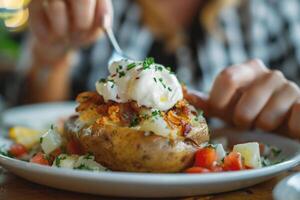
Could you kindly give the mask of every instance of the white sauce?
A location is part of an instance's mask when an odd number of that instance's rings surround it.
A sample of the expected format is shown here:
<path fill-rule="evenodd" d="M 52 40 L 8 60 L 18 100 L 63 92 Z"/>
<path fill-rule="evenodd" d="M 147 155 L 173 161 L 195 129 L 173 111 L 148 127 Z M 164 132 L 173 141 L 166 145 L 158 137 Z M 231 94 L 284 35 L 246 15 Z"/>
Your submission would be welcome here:
<path fill-rule="evenodd" d="M 149 65 L 143 65 L 143 62 L 139 61 L 121 60 L 111 64 L 109 67 L 110 74 L 107 79 L 96 83 L 96 89 L 99 94 L 102 95 L 105 101 L 111 100 L 120 103 L 124 103 L 133 100 L 137 102 L 139 106 L 144 106 L 164 111 L 173 107 L 179 100 L 183 99 L 183 94 L 181 86 L 175 75 L 173 74 L 163 66 L 158 64 L 153 63 Z"/>

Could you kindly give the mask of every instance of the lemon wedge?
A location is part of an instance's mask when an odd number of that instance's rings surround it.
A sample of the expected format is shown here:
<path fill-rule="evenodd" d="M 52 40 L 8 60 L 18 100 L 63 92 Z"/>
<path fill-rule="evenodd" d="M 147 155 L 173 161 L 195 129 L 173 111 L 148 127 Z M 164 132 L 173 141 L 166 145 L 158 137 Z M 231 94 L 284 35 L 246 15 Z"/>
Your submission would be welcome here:
<path fill-rule="evenodd" d="M 41 136 L 42 136 L 43 132 L 25 127 L 17 126 L 12 128 L 9 131 L 9 138 L 13 140 L 16 144 L 17 143 L 24 145 L 27 149 L 31 149 L 34 145 L 38 144 Z"/>

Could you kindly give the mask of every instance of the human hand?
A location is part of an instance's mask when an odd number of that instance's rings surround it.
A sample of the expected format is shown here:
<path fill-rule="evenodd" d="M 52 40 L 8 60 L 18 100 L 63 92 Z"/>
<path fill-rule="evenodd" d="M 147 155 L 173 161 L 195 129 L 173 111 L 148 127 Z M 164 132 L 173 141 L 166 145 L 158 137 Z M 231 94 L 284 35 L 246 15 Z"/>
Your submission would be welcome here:
<path fill-rule="evenodd" d="M 239 127 L 248 128 L 254 127 L 269 131 L 274 131 L 280 128 L 286 133 L 293 137 L 300 138 L 300 89 L 295 83 L 288 81 L 280 71 L 270 70 L 266 68 L 262 61 L 258 60 L 252 60 L 246 63 L 229 67 L 224 70 L 220 74 L 216 79 L 214 83 L 211 91 L 208 97 L 201 95 L 191 95 L 193 102 L 209 116 L 219 117 L 223 120 Z"/>
<path fill-rule="evenodd" d="M 29 20 L 31 30 L 34 39 L 35 53 L 39 54 L 39 56 L 49 61 L 55 61 L 60 58 L 72 49 L 84 46 L 96 41 L 101 33 L 101 28 L 104 26 L 110 26 L 112 22 L 112 8 L 110 0 L 32 0 L 29 6 L 29 11 L 30 15 Z"/>

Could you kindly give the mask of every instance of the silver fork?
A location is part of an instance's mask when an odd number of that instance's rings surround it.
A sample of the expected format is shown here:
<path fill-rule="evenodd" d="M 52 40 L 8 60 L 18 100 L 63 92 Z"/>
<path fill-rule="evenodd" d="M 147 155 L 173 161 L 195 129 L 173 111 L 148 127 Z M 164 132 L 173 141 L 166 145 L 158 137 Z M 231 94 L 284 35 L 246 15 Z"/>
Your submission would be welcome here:
<path fill-rule="evenodd" d="M 124 53 L 120 47 L 116 39 L 112 29 L 111 27 L 105 27 L 104 32 L 105 30 L 106 35 L 108 38 L 112 47 L 113 47 L 113 51 L 111 57 L 109 59 L 108 64 L 110 65 L 112 62 L 117 61 L 123 59 L 128 59 L 130 58 L 126 55 Z"/>

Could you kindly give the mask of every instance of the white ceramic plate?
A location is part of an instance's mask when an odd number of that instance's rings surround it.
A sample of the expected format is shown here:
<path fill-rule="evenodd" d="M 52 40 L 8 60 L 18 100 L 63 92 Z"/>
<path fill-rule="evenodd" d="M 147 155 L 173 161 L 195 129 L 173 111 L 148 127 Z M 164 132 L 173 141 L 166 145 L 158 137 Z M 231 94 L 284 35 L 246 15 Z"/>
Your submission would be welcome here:
<path fill-rule="evenodd" d="M 7 110 L 0 114 L 0 121 L 3 125 L 8 126 L 14 126 L 16 125 L 25 126 L 37 129 L 43 129 L 47 128 L 58 119 L 67 117 L 75 113 L 75 109 L 76 103 L 74 102 L 60 102 L 58 103 L 51 103 L 37 104 L 17 107 Z"/>
<path fill-rule="evenodd" d="M 273 196 L 275 200 L 299 200 L 300 198 L 300 173 L 298 173 L 284 179 L 278 184 L 276 186 L 273 192 Z"/>
<path fill-rule="evenodd" d="M 95 172 L 72 170 L 47 167 L 29 163 L 5 157 L 0 155 L 0 164 L 12 172 L 30 181 L 56 188 L 79 192 L 103 195 L 111 196 L 142 197 L 175 197 L 201 195 L 235 190 L 253 185 L 269 179 L 281 172 L 292 168 L 300 163 L 300 144 L 292 140 L 278 136 L 259 132 L 237 133 L 229 131 L 224 131 L 223 135 L 236 142 L 257 141 L 276 146 L 282 150 L 282 156 L 287 160 L 279 164 L 259 169 L 235 172 L 228 172 L 192 175 L 188 174 L 156 174 L 136 173 L 114 172 Z M 19 123 L 18 117 L 22 115 L 22 120 L 28 121 L 32 124 L 31 120 L 35 120 L 34 123 L 39 123 L 39 116 L 43 116 L 43 123 L 47 122 L 48 112 L 51 117 L 50 121 L 55 121 L 53 116 L 59 113 L 65 114 L 63 104 L 57 104 L 57 108 L 54 104 L 47 104 L 13 109 L 4 113 L 4 119 L 13 119 L 14 122 Z M 70 107 L 72 107 L 70 114 L 75 107 L 67 102 L 66 109 L 70 111 Z M 7 142 L 3 137 L 1 143 Z"/>

